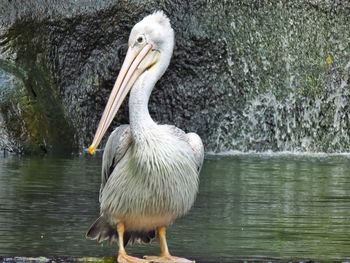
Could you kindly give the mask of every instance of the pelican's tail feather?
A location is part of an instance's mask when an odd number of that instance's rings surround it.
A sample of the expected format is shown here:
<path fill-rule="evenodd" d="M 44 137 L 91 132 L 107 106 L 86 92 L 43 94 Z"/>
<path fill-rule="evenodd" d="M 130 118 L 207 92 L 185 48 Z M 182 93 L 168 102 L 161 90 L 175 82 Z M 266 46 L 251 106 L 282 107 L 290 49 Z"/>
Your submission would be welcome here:
<path fill-rule="evenodd" d="M 111 243 L 118 240 L 116 230 L 112 225 L 108 223 L 108 222 L 102 214 L 90 227 L 86 234 L 86 238 L 88 239 L 97 240 L 100 244 L 100 242 L 107 241 Z"/>
<path fill-rule="evenodd" d="M 126 231 L 124 235 L 124 245 L 136 243 L 150 243 L 155 239 L 156 233 L 155 235 L 155 230 L 150 230 L 152 231 Z"/>
<path fill-rule="evenodd" d="M 111 225 L 102 214 L 90 227 L 86 234 L 86 239 L 96 240 L 100 243 L 107 240 L 110 245 L 113 242 L 117 242 L 118 238 L 116 228 Z M 132 244 L 136 242 L 141 243 L 150 243 L 155 237 L 155 229 L 150 231 L 126 231 L 124 234 L 124 247 L 128 244 Z"/>

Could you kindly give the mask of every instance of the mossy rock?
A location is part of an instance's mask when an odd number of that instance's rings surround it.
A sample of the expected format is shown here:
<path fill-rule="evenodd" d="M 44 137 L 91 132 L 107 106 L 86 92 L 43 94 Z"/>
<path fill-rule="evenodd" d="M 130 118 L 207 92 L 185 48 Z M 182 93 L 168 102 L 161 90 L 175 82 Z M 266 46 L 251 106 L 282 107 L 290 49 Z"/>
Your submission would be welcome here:
<path fill-rule="evenodd" d="M 24 74 L 19 77 L 22 84 L 22 101 L 15 104 L 25 108 L 26 114 L 21 115 L 26 126 L 7 123 L 5 128 L 10 140 L 21 145 L 25 152 L 80 151 L 90 143 L 126 52 L 128 36 L 133 25 L 154 10 L 162 9 L 170 18 L 176 34 L 176 44 L 170 67 L 156 86 L 150 99 L 149 106 L 152 117 L 160 123 L 171 123 L 187 131 L 197 132 L 203 140 L 207 151 L 224 151 L 229 150 L 252 151 L 315 151 L 338 152 L 350 150 L 350 122 L 348 116 L 350 105 L 349 84 L 350 62 L 350 3 L 346 1 L 305 1 L 301 0 L 285 1 L 212 1 L 196 0 L 191 2 L 150 0 L 146 1 L 118 1 L 106 0 L 91 4 L 84 1 L 69 1 L 53 3 L 40 0 L 20 4 L 11 0 L 3 3 L 0 33 L 0 58 Z M 128 123 L 127 103 L 125 102 L 104 139 L 114 127 L 122 123 Z"/>

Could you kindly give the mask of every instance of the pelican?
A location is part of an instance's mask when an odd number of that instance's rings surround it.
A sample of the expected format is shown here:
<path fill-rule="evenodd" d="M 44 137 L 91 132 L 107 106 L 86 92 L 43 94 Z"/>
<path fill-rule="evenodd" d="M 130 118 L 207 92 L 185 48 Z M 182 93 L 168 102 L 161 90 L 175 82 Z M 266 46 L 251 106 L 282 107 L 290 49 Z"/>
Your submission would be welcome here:
<path fill-rule="evenodd" d="M 148 110 L 148 102 L 152 89 L 168 67 L 174 47 L 174 32 L 166 15 L 161 10 L 147 16 L 134 26 L 129 37 L 127 54 L 100 121 L 93 141 L 88 150 L 90 154 L 94 153 L 104 135 L 129 91 L 129 117 L 130 125 L 122 125 L 116 128 L 109 137 L 104 150 L 102 162 L 102 180 L 99 197 L 100 207 L 100 216 L 90 228 L 87 233 L 87 238 L 102 241 L 118 241 L 119 247 L 117 258 L 119 262 L 194 262 L 186 259 L 172 256 L 169 252 L 166 239 L 166 228 L 178 218 L 186 214 L 194 203 L 198 189 L 199 173 L 203 162 L 204 148 L 200 137 L 194 133 L 186 133 L 173 125 L 160 125 L 153 121 Z M 148 243 L 158 235 L 160 246 L 160 256 L 145 256 L 143 260 L 126 254 L 125 245 L 137 241 Z"/>

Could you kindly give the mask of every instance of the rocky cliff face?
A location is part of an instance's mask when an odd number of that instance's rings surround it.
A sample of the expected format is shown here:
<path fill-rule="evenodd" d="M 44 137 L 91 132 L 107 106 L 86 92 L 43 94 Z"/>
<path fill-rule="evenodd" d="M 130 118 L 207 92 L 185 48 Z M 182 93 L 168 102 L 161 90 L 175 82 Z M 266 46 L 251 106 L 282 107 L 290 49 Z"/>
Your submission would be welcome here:
<path fill-rule="evenodd" d="M 202 138 L 208 151 L 240 150 L 245 151 L 323 151 L 330 152 L 350 150 L 350 29 L 350 5 L 348 1 L 313 0 L 275 1 L 150 1 L 101 1 L 97 4 L 85 1 L 34 1 L 18 2 L 1 0 L 0 53 L 0 148 L 26 153 L 80 151 L 90 143 L 127 49 L 127 39 L 132 26 L 146 15 L 161 8 L 170 18 L 176 34 L 176 44 L 172 61 L 168 70 L 156 86 L 150 100 L 150 114 L 160 123 L 171 123 L 187 131 L 197 132 Z M 112 126 L 128 122 L 127 102 L 124 104 Z"/>

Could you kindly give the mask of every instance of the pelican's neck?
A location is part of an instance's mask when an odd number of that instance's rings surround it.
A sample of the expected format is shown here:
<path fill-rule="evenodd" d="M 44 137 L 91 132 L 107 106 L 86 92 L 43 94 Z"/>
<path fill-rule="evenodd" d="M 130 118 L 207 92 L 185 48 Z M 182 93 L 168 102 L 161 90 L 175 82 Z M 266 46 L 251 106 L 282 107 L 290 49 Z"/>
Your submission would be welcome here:
<path fill-rule="evenodd" d="M 148 103 L 152 90 L 158 79 L 155 72 L 150 71 L 146 71 L 140 76 L 133 86 L 130 93 L 129 104 L 129 115 L 131 132 L 133 137 L 135 141 L 143 140 L 157 125 L 150 116 L 148 108 Z"/>
<path fill-rule="evenodd" d="M 149 98 L 154 87 L 156 83 L 163 74 L 167 68 L 169 64 L 171 57 L 173 49 L 174 42 L 173 41 L 173 34 L 171 41 L 168 41 L 165 49 L 163 49 L 162 55 L 158 63 L 153 66 L 149 69 L 144 72 L 136 81 L 133 86 L 130 93 L 129 104 L 129 114 L 130 126 L 133 139 L 138 142 L 144 142 L 147 138 L 151 138 L 157 130 L 157 125 L 152 119 L 149 113 L 148 106 Z"/>

